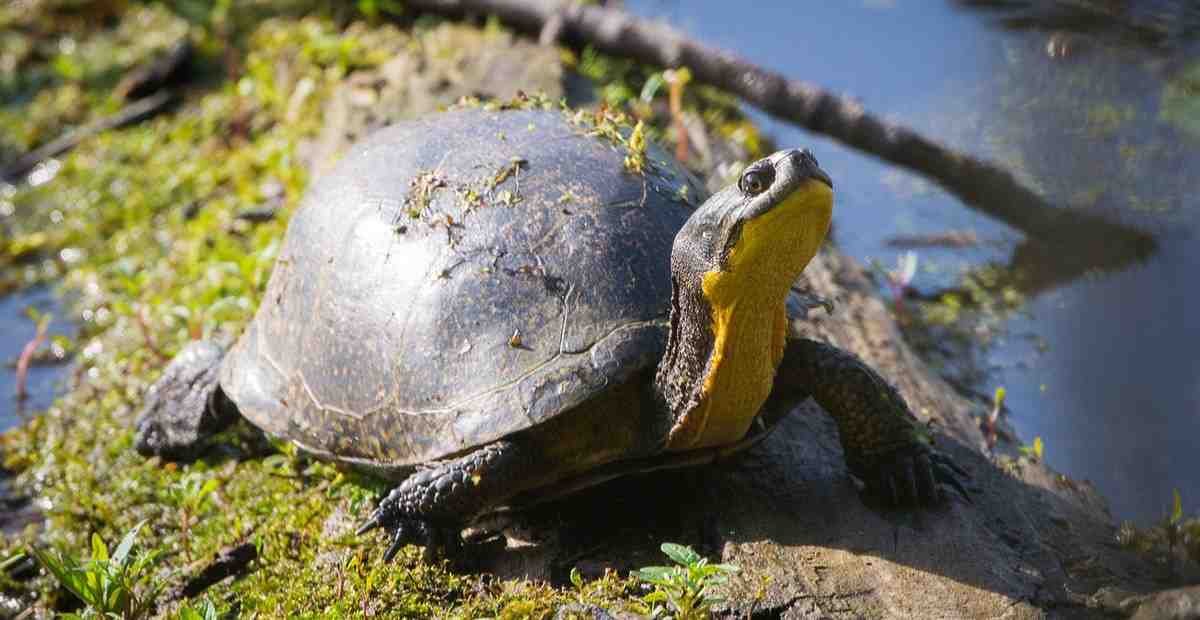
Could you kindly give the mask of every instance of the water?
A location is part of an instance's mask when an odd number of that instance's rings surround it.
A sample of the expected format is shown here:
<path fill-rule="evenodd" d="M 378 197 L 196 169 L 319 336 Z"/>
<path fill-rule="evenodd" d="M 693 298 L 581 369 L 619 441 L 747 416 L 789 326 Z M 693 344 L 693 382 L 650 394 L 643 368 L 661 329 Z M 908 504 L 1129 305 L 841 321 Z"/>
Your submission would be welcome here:
<path fill-rule="evenodd" d="M 1200 69 L 1188 80 L 1200 10 L 1173 0 L 1092 4 L 1091 11 L 1064 11 L 1052 2 L 1000 3 L 1023 8 L 990 8 L 987 2 L 914 2 L 895 0 L 826 3 L 629 0 L 626 8 L 642 16 L 665 18 L 680 29 L 717 46 L 735 50 L 757 64 L 861 100 L 869 111 L 898 121 L 955 148 L 1004 163 L 1055 202 L 1099 210 L 1160 234 L 1161 250 L 1144 264 L 1115 273 L 1089 275 L 1052 288 L 1035 290 L 986 354 L 987 376 L 976 388 L 985 393 L 1004 385 L 1012 421 L 1024 441 L 1042 436 L 1048 463 L 1071 476 L 1093 480 L 1110 501 L 1115 516 L 1145 522 L 1163 516 L 1174 488 L 1181 491 L 1187 511 L 1200 511 L 1200 277 L 1200 207 L 1193 198 L 1200 161 L 1200 137 L 1179 129 L 1181 124 L 1200 124 Z M 834 232 L 840 247 L 863 262 L 892 266 L 899 252 L 885 243 L 892 235 L 972 229 L 985 243 L 970 249 L 919 249 L 921 269 L 912 284 L 925 292 L 952 284 L 960 268 L 1008 261 L 1022 235 L 971 210 L 927 181 L 810 133 L 751 111 L 781 146 L 809 145 L 839 185 Z M 1034 273 L 1050 273 L 1052 263 L 1034 263 Z"/>
<path fill-rule="evenodd" d="M 36 325 L 27 314 L 27 309 L 33 307 L 40 315 L 52 314 L 54 318 L 47 331 L 47 339 L 42 349 L 48 348 L 50 336 L 69 334 L 69 326 L 59 299 L 49 288 L 43 286 L 26 289 L 8 295 L 0 296 L 0 431 L 14 426 L 30 415 L 45 409 L 53 400 L 57 384 L 63 379 L 69 368 L 64 364 L 34 364 L 30 366 L 26 380 L 27 399 L 20 401 L 15 400 L 16 370 L 10 363 L 16 361 L 25 346 L 35 335 Z"/>

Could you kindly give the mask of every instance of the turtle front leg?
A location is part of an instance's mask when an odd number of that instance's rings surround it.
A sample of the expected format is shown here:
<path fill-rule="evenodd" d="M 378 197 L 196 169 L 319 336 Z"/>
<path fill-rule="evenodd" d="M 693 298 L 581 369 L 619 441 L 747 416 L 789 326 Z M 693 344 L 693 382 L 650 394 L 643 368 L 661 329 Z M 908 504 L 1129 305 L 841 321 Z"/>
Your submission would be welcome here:
<path fill-rule="evenodd" d="M 171 460 L 190 460 L 197 455 L 206 438 L 229 426 L 239 415 L 237 408 L 224 394 L 218 383 L 219 372 L 225 352 L 219 345 L 209 341 L 194 341 L 185 346 L 167 366 L 159 379 L 146 394 L 144 407 L 136 422 L 135 448 L 144 456 L 158 456 Z"/>
<path fill-rule="evenodd" d="M 947 457 L 933 449 L 931 439 L 897 391 L 877 373 L 854 355 L 824 343 L 807 339 L 795 339 L 787 342 L 782 362 L 777 371 L 768 411 L 786 410 L 784 406 L 809 395 L 835 419 L 849 469 L 865 483 L 867 492 L 895 505 L 932 505 L 939 501 L 939 483 L 947 484 L 969 502 L 969 497 L 958 478 L 968 475 Z"/>
<path fill-rule="evenodd" d="M 406 543 L 424 546 L 427 557 L 440 554 L 453 555 L 461 545 L 461 532 L 465 524 L 489 508 L 498 505 L 521 489 L 520 481 L 529 479 L 535 475 L 535 460 L 529 449 L 516 441 L 502 440 L 481 447 L 460 458 L 434 463 L 412 474 L 386 496 L 369 518 L 357 531 L 358 536 L 379 527 L 387 531 L 391 539 L 383 558 L 388 562 Z"/>

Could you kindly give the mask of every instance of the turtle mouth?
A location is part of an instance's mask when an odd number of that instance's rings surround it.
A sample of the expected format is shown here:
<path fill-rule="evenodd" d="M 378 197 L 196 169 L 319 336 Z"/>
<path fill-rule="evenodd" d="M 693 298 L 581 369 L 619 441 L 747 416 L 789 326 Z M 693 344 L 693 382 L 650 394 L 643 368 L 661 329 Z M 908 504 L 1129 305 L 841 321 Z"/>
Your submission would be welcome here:
<path fill-rule="evenodd" d="M 815 156 L 809 150 L 800 147 L 776 152 L 770 159 L 772 165 L 777 169 L 781 167 L 790 168 L 791 172 L 787 175 L 794 179 L 793 183 L 799 185 L 808 180 L 819 181 L 832 190 L 833 183 L 831 178 L 820 166 Z"/>
<path fill-rule="evenodd" d="M 833 182 L 829 175 L 824 170 L 814 166 L 810 172 L 810 178 L 811 178 L 822 183 L 831 189 L 833 189 Z"/>

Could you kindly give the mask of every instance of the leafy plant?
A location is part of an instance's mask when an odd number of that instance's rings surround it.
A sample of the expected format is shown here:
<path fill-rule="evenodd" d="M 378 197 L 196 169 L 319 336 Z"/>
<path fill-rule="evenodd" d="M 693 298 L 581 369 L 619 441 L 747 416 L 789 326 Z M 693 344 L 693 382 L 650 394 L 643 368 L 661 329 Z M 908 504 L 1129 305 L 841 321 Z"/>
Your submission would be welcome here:
<path fill-rule="evenodd" d="M 1170 515 L 1164 517 L 1162 525 L 1167 540 L 1169 564 L 1168 565 L 1172 572 L 1174 572 L 1175 566 L 1174 559 L 1176 550 L 1182 541 L 1183 535 L 1182 527 L 1183 517 L 1183 511 L 1181 494 L 1177 489 L 1173 489 L 1173 506 Z"/>
<path fill-rule="evenodd" d="M 51 552 L 29 547 L 28 552 L 68 590 L 87 606 L 83 614 L 64 614 L 64 618 L 114 618 L 135 619 L 148 616 L 161 586 L 153 581 L 139 587 L 149 576 L 148 570 L 158 557 L 156 553 L 143 553 L 135 556 L 131 553 L 136 537 L 145 522 L 140 522 L 125 536 L 111 556 L 107 546 L 97 533 L 92 535 L 91 542 L 91 559 L 82 560 L 63 550 Z"/>
<path fill-rule="evenodd" d="M 710 618 L 712 606 L 724 600 L 712 591 L 727 581 L 728 575 L 740 572 L 738 567 L 726 564 L 712 564 L 689 547 L 673 543 L 663 543 L 660 548 L 671 559 L 676 562 L 677 566 L 653 566 L 642 568 L 635 575 L 642 581 L 653 586 L 653 590 L 641 599 L 650 607 L 651 617 L 684 620 Z"/>
<path fill-rule="evenodd" d="M 179 509 L 181 541 L 186 559 L 191 562 L 190 529 L 193 521 L 208 505 L 209 497 L 219 486 L 218 480 L 214 478 L 206 479 L 198 473 L 192 473 L 171 484 L 167 489 L 167 494 L 172 504 L 176 505 Z"/>
<path fill-rule="evenodd" d="M 1022 455 L 1039 462 L 1043 461 L 1044 453 L 1044 442 L 1040 436 L 1036 436 L 1032 444 L 1027 446 L 1021 446 L 1019 449 Z"/>
<path fill-rule="evenodd" d="M 215 606 L 211 600 L 205 599 L 198 607 L 194 607 L 189 603 L 180 607 L 175 616 L 178 620 L 215 620 L 219 617 Z"/>

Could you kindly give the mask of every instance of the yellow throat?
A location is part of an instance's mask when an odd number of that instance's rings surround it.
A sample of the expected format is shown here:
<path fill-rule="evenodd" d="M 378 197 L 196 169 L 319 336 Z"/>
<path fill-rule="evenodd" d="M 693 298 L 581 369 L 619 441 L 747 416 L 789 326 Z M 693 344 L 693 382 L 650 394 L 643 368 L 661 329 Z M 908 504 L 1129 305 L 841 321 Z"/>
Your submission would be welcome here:
<path fill-rule="evenodd" d="M 782 359 L 788 327 L 786 296 L 796 278 L 817 252 L 828 231 L 832 210 L 832 189 L 818 181 L 808 181 L 776 207 L 743 224 L 740 237 L 731 250 L 724 270 L 706 272 L 701 287 L 710 307 L 714 345 L 703 382 L 699 404 L 677 420 L 668 437 L 667 448 L 674 451 L 729 444 L 743 438 L 772 389 L 776 369 Z"/>

